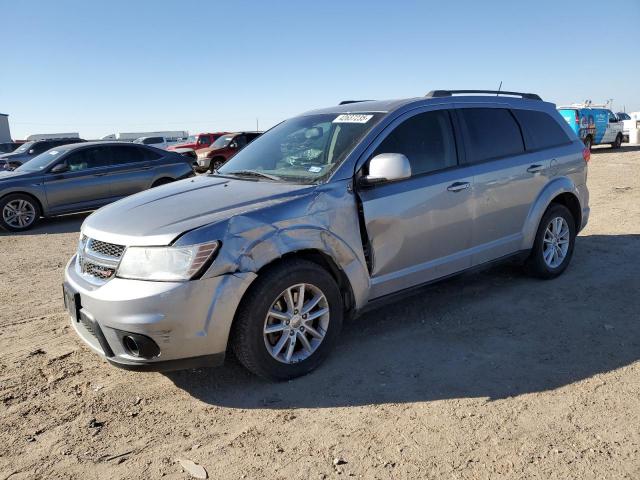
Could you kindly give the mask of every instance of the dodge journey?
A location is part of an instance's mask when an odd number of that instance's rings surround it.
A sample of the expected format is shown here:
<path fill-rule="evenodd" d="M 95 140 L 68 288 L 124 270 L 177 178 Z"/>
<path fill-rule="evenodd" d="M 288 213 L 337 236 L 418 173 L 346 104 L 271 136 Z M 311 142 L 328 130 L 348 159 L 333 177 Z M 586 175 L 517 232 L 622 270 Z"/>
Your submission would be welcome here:
<path fill-rule="evenodd" d="M 339 340 L 343 320 L 391 296 L 500 259 L 520 256 L 528 273 L 548 280 L 562 274 L 572 258 L 576 235 L 588 222 L 587 164 L 590 153 L 552 105 L 529 93 L 438 90 L 419 98 L 387 101 L 350 101 L 285 120 L 245 147 L 219 170 L 128 196 L 93 213 L 82 225 L 77 251 L 66 267 L 63 295 L 75 331 L 90 348 L 116 366 L 132 369 L 163 370 L 220 364 L 230 350 L 249 371 L 275 381 L 307 374 L 324 360 Z"/>

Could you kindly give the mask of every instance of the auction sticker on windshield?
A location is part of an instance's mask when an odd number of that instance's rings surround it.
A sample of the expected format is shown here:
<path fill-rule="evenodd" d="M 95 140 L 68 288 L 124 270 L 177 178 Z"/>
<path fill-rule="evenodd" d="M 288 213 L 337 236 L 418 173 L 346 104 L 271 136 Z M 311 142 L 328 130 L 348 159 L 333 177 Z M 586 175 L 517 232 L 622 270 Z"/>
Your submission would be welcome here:
<path fill-rule="evenodd" d="M 360 114 L 341 114 L 333 120 L 333 123 L 361 123 L 363 124 L 369 121 L 374 115 Z"/>

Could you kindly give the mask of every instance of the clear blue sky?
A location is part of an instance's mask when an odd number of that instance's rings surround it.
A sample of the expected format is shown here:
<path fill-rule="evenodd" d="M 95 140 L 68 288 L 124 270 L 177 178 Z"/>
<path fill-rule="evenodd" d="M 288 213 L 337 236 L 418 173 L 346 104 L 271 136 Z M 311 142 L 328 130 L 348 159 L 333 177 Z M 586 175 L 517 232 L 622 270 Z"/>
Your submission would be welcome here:
<path fill-rule="evenodd" d="M 640 0 L 422 1 L 226 1 L 133 1 L 0 0 L 0 112 L 9 114 L 13 137 L 21 138 L 30 133 L 79 131 L 85 139 L 123 131 L 176 130 L 204 131 L 254 129 L 257 116 L 261 129 L 308 109 L 334 104 L 343 99 L 376 99 L 418 96 L 437 88 L 496 88 L 502 79 L 504 89 L 536 92 L 556 103 L 613 98 L 615 108 L 640 111 L 640 65 L 637 42 L 640 31 Z"/>

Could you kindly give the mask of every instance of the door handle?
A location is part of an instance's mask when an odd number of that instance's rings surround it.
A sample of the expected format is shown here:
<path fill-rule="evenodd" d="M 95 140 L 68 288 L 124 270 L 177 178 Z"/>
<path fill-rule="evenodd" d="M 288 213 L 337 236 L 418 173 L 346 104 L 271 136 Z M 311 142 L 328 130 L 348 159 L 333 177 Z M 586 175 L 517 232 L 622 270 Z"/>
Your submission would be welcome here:
<path fill-rule="evenodd" d="M 451 192 L 457 192 L 468 189 L 470 187 L 470 183 L 468 182 L 455 182 L 447 187 L 447 190 Z"/>
<path fill-rule="evenodd" d="M 106 176 L 107 174 L 106 172 L 102 172 L 100 173 L 95 173 L 94 176 L 97 177 Z"/>
<path fill-rule="evenodd" d="M 535 164 L 527 168 L 527 172 L 532 173 L 538 173 L 545 169 L 543 165 Z"/>

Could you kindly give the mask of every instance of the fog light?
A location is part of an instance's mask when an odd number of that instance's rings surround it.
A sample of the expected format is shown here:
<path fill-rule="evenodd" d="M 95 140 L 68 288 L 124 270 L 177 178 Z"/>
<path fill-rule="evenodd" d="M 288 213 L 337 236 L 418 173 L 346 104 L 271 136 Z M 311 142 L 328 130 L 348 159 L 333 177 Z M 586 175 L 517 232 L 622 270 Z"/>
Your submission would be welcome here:
<path fill-rule="evenodd" d="M 129 335 L 123 337 L 123 344 L 125 348 L 128 352 L 129 353 L 134 356 L 140 356 L 140 350 L 139 345 L 138 345 L 133 337 Z"/>
<path fill-rule="evenodd" d="M 121 331 L 117 331 L 118 335 L 126 353 L 134 357 L 145 359 L 149 359 L 156 357 L 160 354 L 160 349 L 154 340 L 145 335 L 134 333 Z"/>

